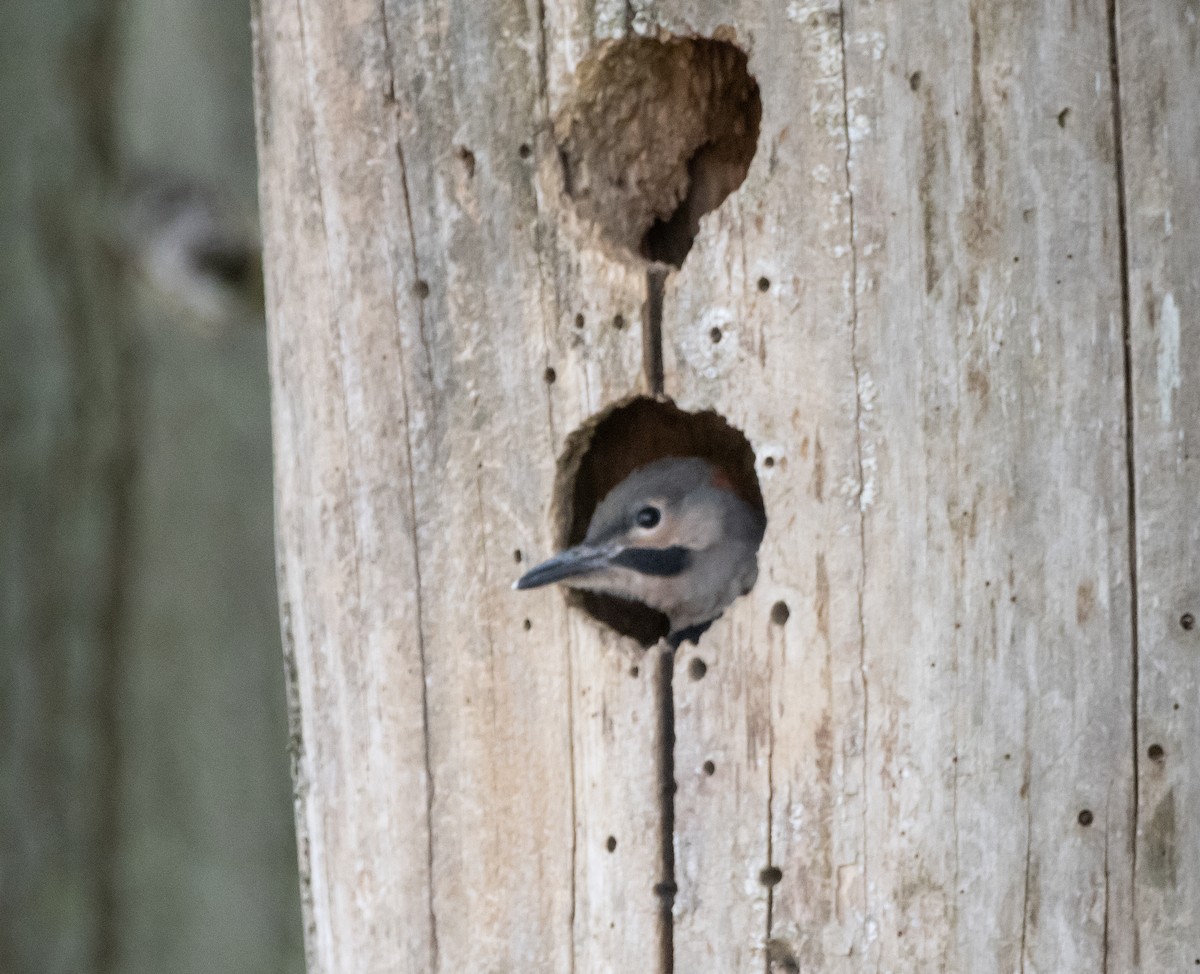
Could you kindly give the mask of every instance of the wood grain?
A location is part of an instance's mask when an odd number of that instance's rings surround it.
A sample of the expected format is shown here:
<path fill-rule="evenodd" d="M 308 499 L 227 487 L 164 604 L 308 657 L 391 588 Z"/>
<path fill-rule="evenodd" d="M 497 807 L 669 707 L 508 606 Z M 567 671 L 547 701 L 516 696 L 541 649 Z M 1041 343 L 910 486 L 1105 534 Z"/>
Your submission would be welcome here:
<path fill-rule="evenodd" d="M 568 215 L 546 206 L 555 164 L 540 33 L 522 5 L 267 4 L 259 11 L 259 121 L 272 325 L 281 582 L 286 637 L 292 659 L 298 806 L 312 970 L 636 969 L 659 956 L 658 876 L 660 849 L 654 667 L 632 676 L 629 653 L 588 620 L 568 615 L 557 591 L 516 595 L 509 590 L 524 561 L 548 555 L 555 458 L 567 434 L 595 410 L 639 388 L 641 274 L 559 241 L 573 232 Z"/>
<path fill-rule="evenodd" d="M 282 598 L 295 671 L 299 801 L 313 969 L 668 971 L 828 970 L 1119 971 L 1178 946 L 1195 892 L 1194 831 L 1162 810 L 1188 797 L 1183 751 L 1191 710 L 1162 709 L 1167 695 L 1196 677 L 1185 631 L 1155 649 L 1162 676 L 1144 676 L 1152 623 L 1142 611 L 1135 657 L 1128 450 L 1135 435 L 1140 602 L 1195 565 L 1196 539 L 1163 527 L 1183 516 L 1191 409 L 1160 327 L 1167 294 L 1188 309 L 1196 194 L 1163 174 L 1194 171 L 1185 97 L 1170 94 L 1145 141 L 1146 176 L 1127 167 L 1130 207 L 1169 206 L 1180 235 L 1170 247 L 1131 218 L 1130 259 L 1155 301 L 1133 297 L 1133 365 L 1138 424 L 1127 430 L 1119 166 L 1110 20 L 1103 4 L 839 3 L 487 4 L 297 6 L 265 0 L 259 18 L 259 118 L 271 302 Z M 687 409 L 716 408 L 752 440 L 769 519 L 758 586 L 675 664 L 674 912 L 668 941 L 653 894 L 663 841 L 655 667 L 552 592 L 515 596 L 506 587 L 525 561 L 548 553 L 555 458 L 570 433 L 597 411 L 645 388 L 640 325 L 646 278 L 564 208 L 550 122 L 570 95 L 572 70 L 604 38 L 659 29 L 734 39 L 746 49 L 764 101 L 759 149 L 743 186 L 703 222 L 691 254 L 666 283 L 662 324 L 665 391 Z M 1158 66 L 1173 93 L 1197 77 L 1184 32 Z M 1160 737 L 1167 760 L 1133 774 L 1136 742 Z M 1128 115 L 1160 89 L 1152 77 L 1121 86 Z M 1195 593 L 1179 582 L 1158 626 L 1174 625 Z M 1137 18 L 1121 44 L 1144 50 L 1156 31 Z M 1153 914 L 1134 909 L 1135 885 L 1159 895 Z M 1134 829 L 1149 818 L 1165 824 L 1136 842 Z"/>
<path fill-rule="evenodd" d="M 1200 828 L 1189 811 L 1200 799 L 1193 746 L 1200 737 L 1200 538 L 1200 334 L 1197 328 L 1200 280 L 1200 119 L 1193 107 L 1200 89 L 1200 11 L 1193 5 L 1131 2 L 1118 5 L 1123 163 L 1128 215 L 1129 298 L 1138 602 L 1136 922 L 1143 970 L 1181 970 L 1200 961 Z"/>

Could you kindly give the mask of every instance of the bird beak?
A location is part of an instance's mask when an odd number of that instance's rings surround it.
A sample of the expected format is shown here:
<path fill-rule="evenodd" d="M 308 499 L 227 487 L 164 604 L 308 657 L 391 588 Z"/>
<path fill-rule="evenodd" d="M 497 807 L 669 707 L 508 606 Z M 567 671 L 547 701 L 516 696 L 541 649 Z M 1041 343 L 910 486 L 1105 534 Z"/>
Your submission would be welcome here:
<path fill-rule="evenodd" d="M 611 559 L 615 552 L 613 545 L 597 546 L 583 543 L 564 551 L 529 570 L 512 587 L 520 590 L 538 587 L 587 574 L 609 566 Z"/>

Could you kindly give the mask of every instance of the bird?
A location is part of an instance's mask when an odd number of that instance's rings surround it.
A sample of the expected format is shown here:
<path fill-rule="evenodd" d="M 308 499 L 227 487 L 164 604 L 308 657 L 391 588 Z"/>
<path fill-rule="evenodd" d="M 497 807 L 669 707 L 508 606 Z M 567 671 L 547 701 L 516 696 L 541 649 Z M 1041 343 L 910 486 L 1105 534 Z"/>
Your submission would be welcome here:
<path fill-rule="evenodd" d="M 749 592 L 757 577 L 757 552 L 765 532 L 766 516 L 739 497 L 726 471 L 700 456 L 662 458 L 634 470 L 607 494 L 596 507 L 583 540 L 530 569 L 514 583 L 514 589 L 531 589 L 554 583 L 633 600 L 665 614 L 669 623 L 668 642 L 676 650 L 685 641 L 695 642 L 736 598 Z"/>

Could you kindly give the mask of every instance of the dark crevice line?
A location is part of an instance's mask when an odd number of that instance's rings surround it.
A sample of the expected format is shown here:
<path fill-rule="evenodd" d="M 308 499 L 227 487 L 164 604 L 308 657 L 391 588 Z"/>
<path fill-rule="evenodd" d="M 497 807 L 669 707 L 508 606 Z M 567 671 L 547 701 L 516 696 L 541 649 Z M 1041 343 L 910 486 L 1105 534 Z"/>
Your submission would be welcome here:
<path fill-rule="evenodd" d="M 1026 968 L 1027 938 L 1030 916 L 1031 874 L 1032 860 L 1032 795 L 1030 791 L 1030 772 L 1029 767 L 1030 757 L 1027 751 L 1025 758 L 1025 766 L 1023 787 L 1026 797 L 1026 843 L 1024 863 L 1019 965 L 1020 974 L 1025 974 Z M 1028 743 L 1028 728 L 1026 728 L 1026 740 Z"/>
<path fill-rule="evenodd" d="M 542 117 L 539 124 L 549 127 L 549 98 L 548 89 L 549 85 L 548 74 L 549 74 L 545 0 L 540 0 L 536 3 L 537 17 L 537 76 L 538 88 L 537 93 L 542 109 Z"/>
<path fill-rule="evenodd" d="M 661 268 L 653 267 L 647 271 L 646 284 L 646 298 L 643 310 L 643 367 L 649 392 L 656 397 L 664 394 L 664 376 L 662 322 L 665 285 L 667 271 Z"/>
<path fill-rule="evenodd" d="M 380 7 L 380 20 L 386 84 L 384 91 L 386 99 L 390 102 L 394 102 L 396 97 L 395 74 L 393 66 L 393 54 L 388 22 L 387 7 L 387 0 L 381 0 Z"/>
<path fill-rule="evenodd" d="M 660 974 L 674 974 L 673 908 L 676 891 L 674 848 L 675 826 L 675 790 L 674 747 L 675 743 L 673 686 L 674 648 L 662 650 L 659 662 L 658 710 L 661 853 L 661 878 L 655 889 L 660 899 Z M 643 368 L 649 392 L 657 398 L 664 393 L 664 377 L 662 339 L 662 319 L 666 269 L 651 266 L 646 274 L 646 297 L 643 310 Z"/>
<path fill-rule="evenodd" d="M 1140 962 L 1140 946 L 1137 907 L 1137 845 L 1140 792 L 1139 759 L 1139 601 L 1135 427 L 1135 410 L 1131 321 L 1131 305 L 1126 183 L 1124 159 L 1117 12 L 1117 0 L 1108 0 L 1107 8 L 1115 181 L 1117 202 L 1119 264 L 1121 295 L 1127 496 L 1128 565 L 1130 590 L 1131 702 L 1132 789 L 1131 854 L 1131 901 L 1133 960 L 1135 968 Z"/>
<path fill-rule="evenodd" d="M 428 286 L 422 278 L 408 178 L 408 168 L 402 144 L 398 136 L 395 140 L 395 147 L 399 168 L 404 204 L 404 214 L 412 258 L 413 285 L 419 289 L 423 285 Z M 434 387 L 432 356 L 428 339 L 428 329 L 425 311 L 425 295 L 418 294 L 416 302 L 420 343 L 425 354 L 425 376 L 430 388 Z"/>
<path fill-rule="evenodd" d="M 675 871 L 674 843 L 675 825 L 674 710 L 673 685 L 674 651 L 668 648 L 660 651 L 658 695 L 659 774 L 661 823 L 661 878 L 654 888 L 660 900 L 660 974 L 674 974 L 673 926 L 673 906 L 677 889 Z"/>
<path fill-rule="evenodd" d="M 401 369 L 401 393 L 404 409 L 405 447 L 408 486 L 411 503 L 410 517 L 413 564 L 416 586 L 415 613 L 416 633 L 420 664 L 422 728 L 426 785 L 428 908 L 430 935 L 431 973 L 439 968 L 439 944 L 434 892 L 435 881 L 434 826 L 435 786 L 432 761 L 429 692 L 429 671 L 423 614 L 424 587 L 422 582 L 414 454 L 408 384 Z M 408 171 L 402 145 L 397 137 L 395 145 L 412 261 L 413 279 L 420 280 L 420 270 L 408 178 Z M 432 387 L 432 366 L 425 337 L 424 299 L 417 297 L 417 304 L 421 343 L 426 351 L 430 382 Z M 397 337 L 397 350 L 402 349 L 402 341 Z"/>
<path fill-rule="evenodd" d="M 774 759 L 776 738 L 774 717 L 775 709 L 768 695 L 771 718 L 768 723 L 767 781 L 768 787 L 766 817 L 766 861 L 768 866 L 774 866 L 773 833 L 773 813 L 775 789 L 774 780 Z M 764 943 L 765 974 L 771 974 L 772 962 L 770 949 L 774 915 L 774 884 L 767 885 L 766 904 L 766 929 Z M 767 687 L 772 688 L 776 685 L 773 662 L 775 657 L 769 651 L 767 663 Z M 778 638 L 782 641 L 787 638 L 781 627 Z"/>
<path fill-rule="evenodd" d="M 1110 827 L 1111 823 L 1109 816 L 1109 801 L 1106 797 L 1104 832 L 1104 851 L 1103 868 L 1104 882 L 1102 944 L 1102 961 L 1101 974 L 1108 974 L 1109 968 L 1110 942 L 1110 890 L 1111 886 L 1109 860 Z"/>

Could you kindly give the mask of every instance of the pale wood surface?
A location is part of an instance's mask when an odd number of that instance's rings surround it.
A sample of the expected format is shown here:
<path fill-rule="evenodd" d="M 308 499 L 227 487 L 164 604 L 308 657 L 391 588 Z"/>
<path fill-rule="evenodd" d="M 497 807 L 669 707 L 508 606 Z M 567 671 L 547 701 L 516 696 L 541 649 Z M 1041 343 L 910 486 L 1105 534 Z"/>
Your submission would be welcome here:
<path fill-rule="evenodd" d="M 1136 493 L 1138 611 L 1138 810 L 1136 922 L 1144 971 L 1196 969 L 1200 956 L 1200 824 L 1191 810 L 1200 800 L 1195 748 L 1200 738 L 1200 327 L 1200 110 L 1200 9 L 1194 4 L 1163 4 L 1145 0 L 1120 6 L 1119 30 L 1125 184 L 1127 195 Z M 1196 621 L 1189 631 L 1180 622 L 1188 613 Z M 1154 746 L 1162 748 L 1162 759 L 1149 757 Z"/>
<path fill-rule="evenodd" d="M 557 242 L 562 229 L 539 195 L 535 167 L 554 165 L 536 32 L 518 5 L 387 8 L 385 22 L 376 3 L 330 5 L 270 3 L 260 14 L 260 141 L 273 341 L 281 583 L 286 638 L 294 661 L 294 721 L 302 859 L 313 971 L 518 969 L 635 970 L 657 961 L 659 832 L 654 667 L 631 677 L 628 652 L 586 620 L 568 616 L 557 591 L 517 596 L 508 588 L 526 560 L 547 555 L 553 543 L 546 511 L 562 439 L 590 413 L 635 389 L 640 376 L 642 275 Z"/>
<path fill-rule="evenodd" d="M 1171 969 L 1194 933 L 1196 833 L 1187 818 L 1196 636 L 1177 626 L 1194 592 L 1196 537 L 1168 526 L 1187 519 L 1186 442 L 1196 403 L 1132 291 L 1135 387 L 1139 421 L 1136 518 L 1142 604 L 1174 585 L 1157 622 L 1143 608 L 1134 658 L 1120 212 L 1109 23 L 1103 5 L 847 4 L 830 3 L 606 5 L 324 5 L 263 0 L 259 38 L 260 142 L 273 342 L 281 589 L 293 684 L 300 830 L 312 970 L 662 970 L 656 897 L 660 836 L 655 669 L 619 640 L 548 592 L 511 594 L 508 582 L 554 544 L 547 512 L 563 439 L 592 413 L 644 387 L 639 324 L 645 277 L 596 245 L 564 206 L 549 122 L 570 92 L 571 71 L 601 38 L 654 28 L 737 36 L 763 92 L 762 137 L 745 185 L 706 221 L 684 268 L 667 282 L 663 327 L 666 392 L 686 408 L 717 408 L 753 442 L 769 520 L 758 587 L 675 663 L 675 970 L 1118 971 Z M 1126 163 L 1131 214 L 1170 197 L 1176 249 L 1130 216 L 1132 268 L 1182 309 L 1182 362 L 1195 295 L 1196 126 L 1186 109 L 1197 71 L 1183 29 L 1164 59 L 1147 53 L 1160 29 L 1137 17 L 1120 42 L 1159 73 L 1124 75 L 1126 117 L 1166 86 L 1157 170 Z M 1134 777 L 1135 713 L 1140 754 L 1159 737 L 1167 759 Z"/>
<path fill-rule="evenodd" d="M 794 140 L 805 153 L 780 145 L 799 172 L 753 170 L 736 208 L 714 221 L 679 279 L 678 320 L 670 322 L 683 401 L 722 399 L 774 466 L 763 475 L 769 514 L 786 527 L 768 535 L 766 564 L 778 566 L 742 612 L 746 634 L 710 651 L 739 662 L 744 735 L 731 735 L 729 688 L 706 686 L 693 739 L 729 754 L 724 808 L 700 798 L 676 817 L 680 844 L 711 865 L 693 880 L 709 897 L 680 903 L 695 963 L 718 956 L 717 970 L 744 970 L 766 938 L 782 970 L 791 956 L 805 969 L 1092 970 L 1130 966 L 1130 619 L 1117 206 L 1107 73 L 1107 25 L 1100 12 L 1069 25 L 1054 5 L 996 19 L 960 3 L 932 9 L 852 6 L 842 30 L 835 4 L 809 4 L 762 31 L 769 45 L 792 29 L 811 45 L 809 85 L 770 80 L 786 59 L 757 53 L 751 64 L 765 91 L 812 92 L 764 115 L 763 147 Z M 764 909 L 754 885 L 766 846 L 782 877 Z M 739 331 L 707 351 L 708 317 L 728 307 Z M 770 630 L 769 606 L 781 596 L 794 611 L 782 633 Z M 746 904 L 736 933 L 720 923 L 732 902 Z"/>

